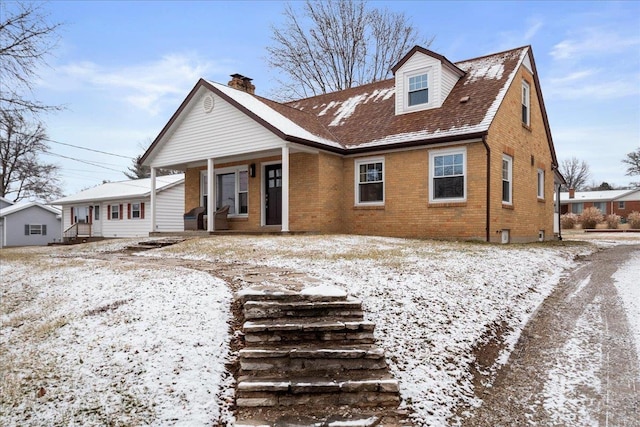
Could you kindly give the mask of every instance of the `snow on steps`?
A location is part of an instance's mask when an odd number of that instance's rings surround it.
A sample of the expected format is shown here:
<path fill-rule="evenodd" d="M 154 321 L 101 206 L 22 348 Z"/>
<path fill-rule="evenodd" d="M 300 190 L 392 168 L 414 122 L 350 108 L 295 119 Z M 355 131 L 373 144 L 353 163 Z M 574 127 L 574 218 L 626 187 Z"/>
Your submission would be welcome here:
<path fill-rule="evenodd" d="M 382 349 L 375 346 L 373 332 L 376 324 L 363 319 L 361 303 L 337 288 L 319 287 L 297 292 L 285 290 L 267 291 L 251 289 L 240 292 L 238 298 L 243 302 L 245 346 L 239 353 L 240 365 L 236 396 L 239 417 L 237 425 L 289 425 L 281 421 L 289 417 L 303 415 L 311 417 L 308 422 L 292 424 L 302 426 L 360 426 L 391 425 L 380 421 L 386 419 L 396 423 L 401 417 L 396 410 L 399 403 L 398 382 L 389 374 Z M 267 413 L 277 416 L 279 421 L 248 421 L 263 416 Z M 343 416 L 339 419 L 334 416 L 338 413 Z"/>

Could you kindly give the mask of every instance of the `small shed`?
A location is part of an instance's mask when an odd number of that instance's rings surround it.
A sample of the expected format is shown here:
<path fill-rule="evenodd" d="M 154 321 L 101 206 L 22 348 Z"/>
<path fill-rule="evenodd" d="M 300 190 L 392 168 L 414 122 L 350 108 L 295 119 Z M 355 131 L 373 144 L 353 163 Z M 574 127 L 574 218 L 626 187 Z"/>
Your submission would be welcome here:
<path fill-rule="evenodd" d="M 11 205 L 0 209 L 0 248 L 12 246 L 38 246 L 61 241 L 62 235 L 61 230 L 61 210 L 38 202 L 30 202 Z"/>

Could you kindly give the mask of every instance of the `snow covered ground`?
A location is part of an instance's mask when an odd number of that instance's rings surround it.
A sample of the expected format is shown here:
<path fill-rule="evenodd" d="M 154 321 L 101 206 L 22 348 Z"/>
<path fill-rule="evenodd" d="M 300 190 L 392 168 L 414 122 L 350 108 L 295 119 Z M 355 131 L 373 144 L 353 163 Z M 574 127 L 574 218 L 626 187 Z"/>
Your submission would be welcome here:
<path fill-rule="evenodd" d="M 0 253 L 0 322 L 0 369 L 3 373 L 0 410 L 4 425 L 176 425 L 205 426 L 234 423 L 228 407 L 233 395 L 233 382 L 223 366 L 229 361 L 229 330 L 231 293 L 225 281 L 197 270 L 167 266 L 153 269 L 144 263 L 144 257 L 180 258 L 213 263 L 236 263 L 239 270 L 260 266 L 290 269 L 316 279 L 312 285 L 335 285 L 362 299 L 368 319 L 377 322 L 376 333 L 394 375 L 400 380 L 403 403 L 414 412 L 417 425 L 456 425 L 456 408 L 478 405 L 469 368 L 474 359 L 474 349 L 491 334 L 502 334 L 506 346 L 499 360 L 504 364 L 525 323 L 566 272 L 576 264 L 575 257 L 594 250 L 594 245 L 564 244 L 502 246 L 358 236 L 314 236 L 262 237 L 222 236 L 192 241 L 141 253 L 142 257 L 116 262 L 90 257 L 123 248 L 128 241 L 110 241 L 67 248 L 3 249 Z"/>

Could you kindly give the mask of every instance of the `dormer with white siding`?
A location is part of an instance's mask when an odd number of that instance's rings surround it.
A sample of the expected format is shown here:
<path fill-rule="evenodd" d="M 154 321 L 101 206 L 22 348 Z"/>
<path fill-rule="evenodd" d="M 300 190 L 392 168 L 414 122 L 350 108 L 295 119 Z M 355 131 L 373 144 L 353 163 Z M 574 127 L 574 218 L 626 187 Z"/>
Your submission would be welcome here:
<path fill-rule="evenodd" d="M 392 70 L 395 76 L 395 114 L 397 115 L 436 108 L 440 108 L 456 83 L 465 73 L 444 57 L 421 47 L 415 46 Z"/>

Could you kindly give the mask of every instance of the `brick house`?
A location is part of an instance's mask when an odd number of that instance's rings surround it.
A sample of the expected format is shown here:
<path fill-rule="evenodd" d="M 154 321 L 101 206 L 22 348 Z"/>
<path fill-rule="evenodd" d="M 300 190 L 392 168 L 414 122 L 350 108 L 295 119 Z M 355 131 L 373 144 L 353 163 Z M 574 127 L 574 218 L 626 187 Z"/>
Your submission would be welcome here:
<path fill-rule="evenodd" d="M 273 230 L 285 232 L 307 231 L 431 238 L 473 239 L 495 242 L 523 242 L 553 238 L 558 231 L 558 215 L 554 215 L 554 192 L 563 180 L 557 169 L 557 161 L 531 48 L 527 46 L 457 63 L 417 45 L 393 68 L 394 78 L 337 92 L 281 104 L 255 95 L 250 78 L 235 74 L 227 86 L 200 79 L 140 160 L 152 168 L 152 178 L 157 168 L 185 170 L 185 211 L 201 205 L 209 212 L 228 204 L 231 230 L 246 231 Z M 207 215 L 205 229 L 214 232 L 213 215 Z M 156 213 L 152 200 L 152 224 Z"/>
<path fill-rule="evenodd" d="M 625 218 L 632 212 L 636 211 L 640 212 L 640 188 L 635 189 L 592 191 L 577 192 L 571 189 L 567 192 L 560 193 L 560 197 L 561 215 L 570 212 L 580 215 L 584 209 L 591 207 L 596 207 L 605 215 L 613 213 Z"/>

